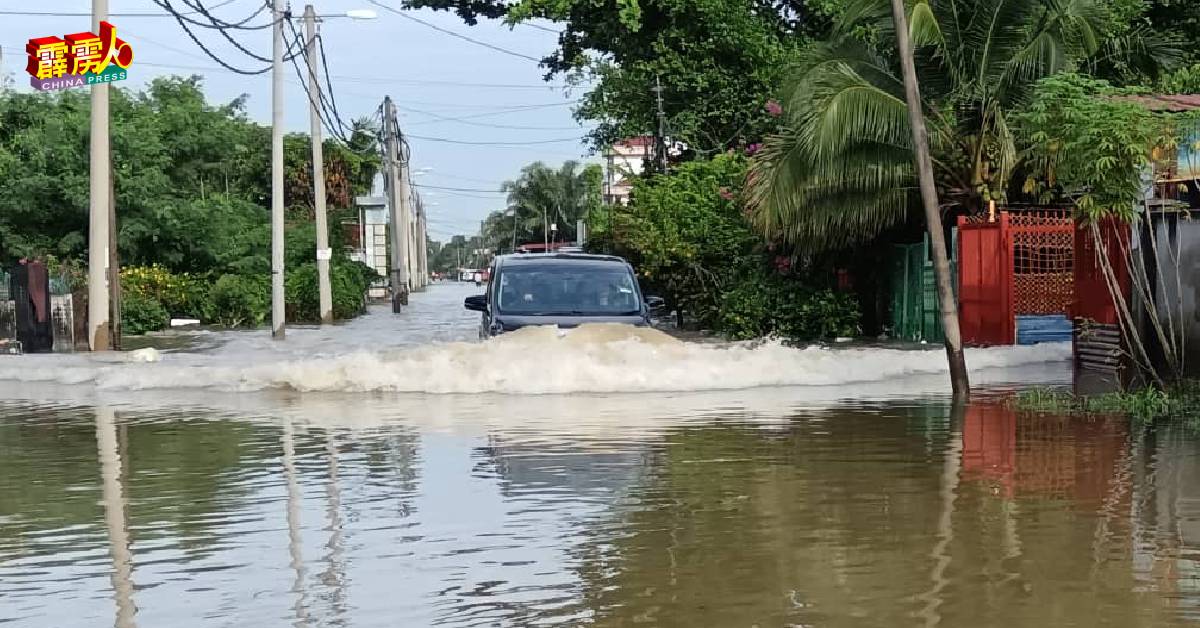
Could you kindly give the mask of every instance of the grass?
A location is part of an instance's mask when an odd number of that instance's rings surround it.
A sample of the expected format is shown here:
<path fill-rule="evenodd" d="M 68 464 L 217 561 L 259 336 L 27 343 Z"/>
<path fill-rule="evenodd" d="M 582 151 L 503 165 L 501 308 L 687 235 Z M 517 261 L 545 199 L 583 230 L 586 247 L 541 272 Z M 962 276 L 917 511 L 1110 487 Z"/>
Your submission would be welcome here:
<path fill-rule="evenodd" d="M 1065 390 L 1052 388 L 1035 388 L 1019 393 L 1012 402 L 1017 410 L 1054 413 L 1110 414 L 1117 413 L 1126 414 L 1139 419 L 1160 419 L 1184 417 L 1194 420 L 1200 415 L 1200 381 L 1191 380 L 1168 390 L 1144 388 L 1128 392 L 1117 392 L 1091 396 L 1077 396 Z"/>

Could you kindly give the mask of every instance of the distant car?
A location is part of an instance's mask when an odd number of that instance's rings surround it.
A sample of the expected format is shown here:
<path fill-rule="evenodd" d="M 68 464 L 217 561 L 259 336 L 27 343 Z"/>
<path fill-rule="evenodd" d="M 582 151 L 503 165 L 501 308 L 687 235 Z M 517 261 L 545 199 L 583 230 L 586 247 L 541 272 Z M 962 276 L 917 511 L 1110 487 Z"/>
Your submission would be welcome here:
<path fill-rule="evenodd" d="M 568 253 L 545 254 L 522 254 L 497 257 L 490 270 L 491 281 L 485 294 L 467 297 L 463 305 L 469 310 L 481 312 L 480 338 L 485 338 L 529 326 L 553 325 L 562 328 L 571 328 L 586 323 L 613 323 L 649 326 L 653 316 L 664 305 L 661 298 L 643 296 L 633 269 L 622 257 Z"/>

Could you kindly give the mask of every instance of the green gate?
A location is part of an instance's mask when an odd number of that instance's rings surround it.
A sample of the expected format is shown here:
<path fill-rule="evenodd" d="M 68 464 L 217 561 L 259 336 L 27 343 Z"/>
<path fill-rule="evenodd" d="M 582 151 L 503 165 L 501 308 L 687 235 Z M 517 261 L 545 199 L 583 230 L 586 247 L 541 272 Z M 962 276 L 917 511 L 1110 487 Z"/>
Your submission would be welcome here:
<path fill-rule="evenodd" d="M 911 341 L 943 342 L 944 335 L 939 312 L 936 283 L 930 251 L 929 239 L 927 234 L 921 243 L 893 245 L 895 250 L 892 272 L 892 299 L 891 310 L 893 337 Z M 951 231 L 951 272 L 955 294 L 958 290 L 957 271 L 957 228 Z"/>

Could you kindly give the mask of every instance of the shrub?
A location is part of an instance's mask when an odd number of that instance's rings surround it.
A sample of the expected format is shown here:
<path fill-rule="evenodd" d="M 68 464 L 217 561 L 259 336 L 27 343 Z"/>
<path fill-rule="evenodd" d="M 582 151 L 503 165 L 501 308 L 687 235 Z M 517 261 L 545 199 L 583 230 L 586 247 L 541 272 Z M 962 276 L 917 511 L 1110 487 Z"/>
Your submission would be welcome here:
<path fill-rule="evenodd" d="M 214 313 L 214 322 L 231 327 L 255 327 L 261 325 L 266 319 L 270 311 L 270 284 L 269 277 L 258 275 L 241 275 L 227 274 L 220 277 L 211 287 L 210 298 Z"/>
<path fill-rule="evenodd" d="M 131 292 L 122 295 L 121 306 L 121 326 L 123 333 L 131 335 L 139 335 L 147 332 L 160 330 L 168 327 L 170 317 L 166 309 L 154 298 L 138 292 Z"/>
<path fill-rule="evenodd" d="M 158 264 L 147 267 L 128 267 L 121 270 L 122 290 L 123 295 L 138 295 L 156 300 L 171 316 L 196 318 L 203 320 L 211 320 L 213 313 L 212 304 L 209 299 L 209 287 L 207 282 L 185 273 L 176 275 Z"/>
<path fill-rule="evenodd" d="M 733 339 L 748 339 L 771 335 L 797 340 L 804 340 L 857 335 L 860 318 L 859 306 L 852 295 L 837 293 L 827 289 L 811 289 L 793 279 L 763 272 L 742 278 L 722 296 L 717 319 L 717 329 Z"/>
<path fill-rule="evenodd" d="M 330 278 L 333 314 L 336 319 L 345 319 L 354 317 L 363 311 L 365 303 L 364 297 L 371 282 L 377 278 L 377 274 L 365 264 L 335 260 L 331 265 Z M 286 301 L 291 319 L 298 321 L 319 321 L 319 298 L 317 265 L 313 262 L 301 265 L 288 274 L 286 285 Z"/>

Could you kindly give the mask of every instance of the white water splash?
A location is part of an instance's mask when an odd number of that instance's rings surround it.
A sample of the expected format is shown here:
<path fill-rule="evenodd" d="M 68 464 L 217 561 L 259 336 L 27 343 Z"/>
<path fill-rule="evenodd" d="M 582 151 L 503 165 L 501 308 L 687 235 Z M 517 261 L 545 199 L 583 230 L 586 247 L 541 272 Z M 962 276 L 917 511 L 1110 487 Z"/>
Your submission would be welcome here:
<path fill-rule="evenodd" d="M 292 390 L 308 392 L 375 392 L 545 394 L 729 390 L 762 387 L 825 387 L 859 383 L 891 381 L 911 376 L 944 373 L 948 368 L 941 348 L 916 350 L 872 348 L 787 347 L 780 343 L 704 344 L 682 342 L 654 330 L 590 324 L 563 334 L 557 328 L 529 328 L 482 343 L 455 342 L 373 351 L 361 350 L 318 357 L 301 357 L 240 351 L 209 354 L 165 353 L 160 362 L 140 364 L 86 356 L 32 356 L 0 360 L 0 380 L 82 385 L 107 390 L 213 389 L 225 391 Z M 1069 343 L 967 350 L 967 360 L 972 372 L 1067 360 L 1070 355 Z"/>

